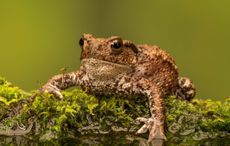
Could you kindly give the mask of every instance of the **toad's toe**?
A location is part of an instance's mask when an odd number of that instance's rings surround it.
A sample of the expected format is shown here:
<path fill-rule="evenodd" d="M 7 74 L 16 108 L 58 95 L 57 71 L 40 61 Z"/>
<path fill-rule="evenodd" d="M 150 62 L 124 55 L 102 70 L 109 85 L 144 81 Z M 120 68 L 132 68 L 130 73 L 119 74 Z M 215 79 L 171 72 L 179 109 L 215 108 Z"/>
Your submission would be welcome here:
<path fill-rule="evenodd" d="M 43 86 L 40 91 L 43 92 L 51 93 L 52 94 L 60 99 L 63 99 L 63 96 L 58 88 L 50 84 L 46 84 L 48 85 Z"/>
<path fill-rule="evenodd" d="M 163 124 L 165 123 L 160 122 L 160 121 L 153 117 L 149 118 L 144 118 L 141 117 L 137 118 L 138 121 L 146 123 L 137 131 L 137 134 L 139 134 L 147 132 L 149 129 L 149 137 L 148 141 L 151 141 L 155 139 L 162 139 L 166 140 L 166 137 L 164 133 L 164 126 Z"/>

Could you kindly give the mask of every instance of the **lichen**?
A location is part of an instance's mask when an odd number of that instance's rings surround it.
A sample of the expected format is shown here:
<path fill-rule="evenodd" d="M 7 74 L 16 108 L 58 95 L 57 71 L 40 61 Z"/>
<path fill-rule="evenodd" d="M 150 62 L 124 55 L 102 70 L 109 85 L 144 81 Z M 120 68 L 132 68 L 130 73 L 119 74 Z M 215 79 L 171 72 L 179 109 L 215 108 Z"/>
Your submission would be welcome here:
<path fill-rule="evenodd" d="M 29 93 L 26 92 L 6 81 L 4 78 L 0 77 L 0 132 L 10 128 L 12 130 L 24 127 L 26 129 L 33 121 L 34 127 L 28 135 L 30 137 L 37 137 L 41 141 L 56 139 L 63 137 L 72 137 L 77 135 L 102 134 L 102 135 L 112 133 L 123 132 L 135 135 L 135 132 L 141 127 L 142 123 L 137 122 L 135 119 L 140 116 L 149 117 L 149 113 L 147 100 L 143 97 L 133 96 L 135 97 L 105 96 L 96 96 L 90 95 L 78 88 L 68 91 L 63 91 L 62 93 L 65 99 L 60 99 L 50 94 L 42 94 L 36 91 Z M 182 143 L 186 141 L 196 140 L 200 140 L 223 137 L 230 137 L 230 98 L 226 99 L 224 102 L 207 100 L 195 99 L 190 102 L 186 101 L 180 100 L 173 96 L 170 96 L 165 99 L 166 111 L 166 133 L 169 141 L 176 141 Z M 146 137 L 146 135 L 139 135 L 142 137 Z"/>

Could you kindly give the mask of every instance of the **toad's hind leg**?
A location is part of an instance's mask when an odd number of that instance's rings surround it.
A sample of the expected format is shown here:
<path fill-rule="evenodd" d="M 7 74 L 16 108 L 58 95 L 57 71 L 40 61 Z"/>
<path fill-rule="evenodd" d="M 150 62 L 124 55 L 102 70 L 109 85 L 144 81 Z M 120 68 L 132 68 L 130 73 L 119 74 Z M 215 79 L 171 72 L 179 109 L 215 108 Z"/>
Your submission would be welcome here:
<path fill-rule="evenodd" d="M 196 93 L 195 85 L 193 83 L 189 78 L 185 77 L 178 77 L 178 87 L 176 91 L 176 96 L 181 99 L 184 99 L 190 101 L 193 97 L 194 99 L 194 97 Z"/>
<path fill-rule="evenodd" d="M 150 89 L 142 92 L 147 96 L 149 101 L 149 105 L 151 116 L 150 118 L 146 118 L 140 117 L 136 119 L 138 120 L 145 123 L 137 132 L 138 133 L 145 133 L 148 129 L 149 131 L 149 139 L 147 140 L 151 141 L 155 139 L 165 139 L 166 141 L 166 137 L 164 133 L 164 122 L 165 118 L 164 113 L 164 96 L 162 91 L 156 87 L 152 85 Z"/>

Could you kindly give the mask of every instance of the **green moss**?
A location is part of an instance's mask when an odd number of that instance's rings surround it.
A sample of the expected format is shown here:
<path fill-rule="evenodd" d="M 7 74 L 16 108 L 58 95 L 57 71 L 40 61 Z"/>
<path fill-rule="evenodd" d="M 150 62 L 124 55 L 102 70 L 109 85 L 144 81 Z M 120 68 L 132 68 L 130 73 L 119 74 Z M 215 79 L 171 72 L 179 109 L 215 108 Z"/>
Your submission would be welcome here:
<path fill-rule="evenodd" d="M 59 99 L 49 94 L 42 94 L 38 93 L 31 99 L 32 93 L 27 93 L 17 87 L 14 86 L 3 78 L 0 78 L 0 121 L 2 128 L 0 125 L 0 131 L 6 129 L 14 129 L 22 125 L 26 127 L 33 121 L 35 124 L 33 131 L 29 132 L 31 137 L 38 137 L 43 140 L 55 139 L 59 137 L 70 137 L 74 135 L 97 134 L 103 134 L 120 131 L 134 134 L 139 129 L 142 124 L 135 121 L 136 118 L 140 116 L 149 117 L 149 113 L 147 99 L 140 97 L 131 97 L 107 96 L 101 96 L 97 97 L 87 94 L 82 90 L 77 88 L 71 91 L 67 91 L 63 92 L 64 100 Z M 168 140 L 174 140 L 182 142 L 192 140 L 199 140 L 208 138 L 225 137 L 229 137 L 230 133 L 230 98 L 223 102 L 207 100 L 201 100 L 195 99 L 191 102 L 184 101 L 177 99 L 173 96 L 165 98 L 166 106 L 166 128 Z"/>
<path fill-rule="evenodd" d="M 170 97 L 166 99 L 166 114 L 167 116 L 166 121 L 167 127 L 169 131 L 168 133 L 168 137 L 174 139 L 176 138 L 182 141 L 188 141 L 188 139 L 199 140 L 221 137 L 230 137 L 230 101 L 228 98 L 223 102 L 207 100 L 203 100 L 195 99 L 191 102 L 183 101 L 173 98 L 175 97 Z"/>

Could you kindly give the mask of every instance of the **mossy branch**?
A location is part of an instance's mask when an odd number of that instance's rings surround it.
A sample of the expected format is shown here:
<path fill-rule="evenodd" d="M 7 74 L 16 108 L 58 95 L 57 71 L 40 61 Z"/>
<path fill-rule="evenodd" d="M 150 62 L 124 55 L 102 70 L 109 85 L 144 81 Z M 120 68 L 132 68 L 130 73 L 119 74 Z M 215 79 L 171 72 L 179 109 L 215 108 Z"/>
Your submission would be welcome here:
<path fill-rule="evenodd" d="M 3 78 L 0 78 L 0 134 L 4 135 L 4 132 L 11 130 L 12 135 L 18 135 L 12 132 L 21 132 L 23 128 L 28 131 L 28 128 L 33 122 L 34 126 L 28 135 L 38 136 L 42 140 L 53 139 L 64 136 L 82 135 L 89 134 L 106 134 L 118 131 L 133 134 L 141 127 L 142 123 L 137 122 L 135 119 L 140 116 L 149 117 L 149 113 L 147 99 L 140 97 L 134 97 L 102 96 L 97 97 L 87 94 L 82 90 L 77 88 L 71 91 L 63 91 L 64 100 L 58 99 L 52 95 L 48 94 L 38 94 L 32 98 L 31 97 L 32 93 L 28 93 L 14 86 Z M 182 140 L 190 139 L 197 140 L 220 137 L 230 137 L 230 98 L 226 99 L 224 102 L 216 101 L 195 99 L 190 102 L 184 101 L 177 99 L 173 96 L 165 98 L 166 108 L 166 128 L 168 140 L 178 138 Z"/>

